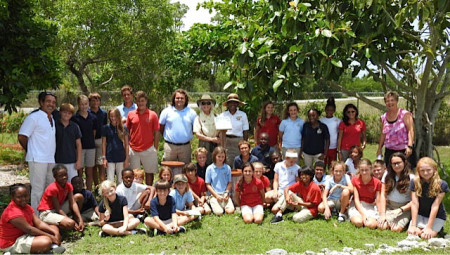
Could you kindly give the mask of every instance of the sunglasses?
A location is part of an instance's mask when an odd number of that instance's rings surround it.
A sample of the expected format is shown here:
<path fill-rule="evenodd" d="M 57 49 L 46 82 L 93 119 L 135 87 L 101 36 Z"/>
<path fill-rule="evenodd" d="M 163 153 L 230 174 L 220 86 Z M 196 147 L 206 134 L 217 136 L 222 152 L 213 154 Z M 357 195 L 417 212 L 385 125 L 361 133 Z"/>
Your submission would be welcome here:
<path fill-rule="evenodd" d="M 393 162 L 392 165 L 397 166 L 401 165 L 402 163 L 403 165 L 403 161 L 399 162 Z"/>
<path fill-rule="evenodd" d="M 356 111 L 352 110 L 354 111 L 347 111 L 347 113 L 356 113 Z"/>
<path fill-rule="evenodd" d="M 201 102 L 201 105 L 211 105 L 211 102 L 209 101 L 205 101 Z"/>

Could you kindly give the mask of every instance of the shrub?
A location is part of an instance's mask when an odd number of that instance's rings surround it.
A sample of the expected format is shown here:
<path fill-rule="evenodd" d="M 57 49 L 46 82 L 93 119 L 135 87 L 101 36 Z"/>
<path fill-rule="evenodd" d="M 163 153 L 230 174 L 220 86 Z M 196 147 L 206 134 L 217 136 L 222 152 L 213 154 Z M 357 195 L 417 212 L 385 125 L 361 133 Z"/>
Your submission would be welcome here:
<path fill-rule="evenodd" d="M 7 164 L 19 164 L 23 162 L 24 156 L 24 151 L 18 151 L 11 148 L 4 148 L 0 147 L 0 163 Z"/>
<path fill-rule="evenodd" d="M 450 128 L 447 124 L 449 119 L 450 119 L 450 106 L 444 101 L 442 101 L 440 108 L 438 112 L 438 116 L 435 122 L 434 132 L 433 139 L 433 144 L 436 145 L 449 145 L 450 143 Z"/>
<path fill-rule="evenodd" d="M 0 132 L 13 133 L 19 132 L 18 131 L 23 121 L 27 115 L 23 112 L 21 110 L 21 112 L 9 114 L 4 114 L 0 121 Z"/>
<path fill-rule="evenodd" d="M 366 138 L 368 143 L 378 143 L 381 131 L 380 130 L 380 116 L 376 114 L 372 114 L 368 115 L 360 115 L 359 118 L 365 122 L 366 126 Z"/>

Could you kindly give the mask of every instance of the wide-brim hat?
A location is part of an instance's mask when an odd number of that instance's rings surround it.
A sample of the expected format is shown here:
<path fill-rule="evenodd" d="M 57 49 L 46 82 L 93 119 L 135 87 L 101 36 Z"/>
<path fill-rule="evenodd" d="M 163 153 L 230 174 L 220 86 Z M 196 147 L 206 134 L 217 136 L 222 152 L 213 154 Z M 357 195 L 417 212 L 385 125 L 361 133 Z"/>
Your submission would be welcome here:
<path fill-rule="evenodd" d="M 209 94 L 203 94 L 201 98 L 202 99 L 197 100 L 197 105 L 200 107 L 201 102 L 206 101 L 211 101 L 214 106 L 216 104 L 216 100 L 212 98 L 211 97 Z"/>
<path fill-rule="evenodd" d="M 239 103 L 240 106 L 243 106 L 244 104 L 243 102 L 239 100 L 239 95 L 235 93 L 232 93 L 228 95 L 227 99 L 228 100 L 223 103 L 223 106 L 227 106 L 227 103 L 230 102 L 235 102 Z"/>
<path fill-rule="evenodd" d="M 179 175 L 175 176 L 173 183 L 182 182 L 187 183 L 188 181 L 186 176 L 182 174 L 183 175 Z"/>

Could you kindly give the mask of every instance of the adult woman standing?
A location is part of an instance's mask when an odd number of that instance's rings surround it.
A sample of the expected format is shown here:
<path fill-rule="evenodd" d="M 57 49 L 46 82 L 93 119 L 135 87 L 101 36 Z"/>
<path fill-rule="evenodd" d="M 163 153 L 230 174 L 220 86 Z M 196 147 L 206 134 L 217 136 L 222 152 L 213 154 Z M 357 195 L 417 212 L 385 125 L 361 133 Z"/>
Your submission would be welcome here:
<path fill-rule="evenodd" d="M 204 147 L 208 151 L 206 164 L 208 165 L 212 163 L 211 157 L 213 149 L 218 145 L 220 145 L 221 140 L 218 135 L 215 124 L 215 116 L 212 112 L 212 108 L 215 106 L 216 102 L 215 100 L 211 98 L 209 94 L 203 94 L 201 99 L 197 100 L 197 104 L 201 111 L 194 121 L 193 130 L 199 140 L 199 147 Z"/>
<path fill-rule="evenodd" d="M 263 104 L 260 115 L 257 120 L 255 131 L 255 140 L 259 144 L 259 140 L 260 134 L 266 132 L 269 136 L 269 143 L 268 141 L 269 146 L 274 147 L 277 145 L 278 137 L 279 126 L 281 122 L 280 118 L 277 115 L 273 114 L 274 110 L 274 105 L 272 101 L 268 101 Z"/>
<path fill-rule="evenodd" d="M 339 129 L 337 150 L 340 161 L 345 161 L 349 156 L 350 152 L 350 148 L 355 145 L 359 146 L 364 150 L 366 143 L 366 127 L 365 122 L 358 118 L 359 113 L 357 107 L 353 104 L 348 104 L 344 107 L 343 114 L 343 121 L 339 125 Z"/>
<path fill-rule="evenodd" d="M 397 92 L 390 91 L 385 94 L 384 99 L 388 111 L 381 116 L 381 131 L 377 154 L 378 155 L 382 155 L 382 147 L 385 146 L 384 162 L 389 165 L 389 159 L 392 154 L 396 152 L 403 152 L 407 157 L 412 156 L 414 139 L 414 130 L 412 114 L 406 110 L 398 107 L 398 102 L 399 96 Z"/>
<path fill-rule="evenodd" d="M 295 149 L 299 155 L 299 159 L 301 156 L 301 150 L 302 132 L 303 126 L 305 122 L 300 118 L 299 119 L 298 114 L 299 108 L 296 102 L 290 102 L 286 107 L 284 114 L 284 118 L 281 123 L 279 129 L 279 149 L 281 149 L 283 157 L 284 158 L 287 149 Z"/>

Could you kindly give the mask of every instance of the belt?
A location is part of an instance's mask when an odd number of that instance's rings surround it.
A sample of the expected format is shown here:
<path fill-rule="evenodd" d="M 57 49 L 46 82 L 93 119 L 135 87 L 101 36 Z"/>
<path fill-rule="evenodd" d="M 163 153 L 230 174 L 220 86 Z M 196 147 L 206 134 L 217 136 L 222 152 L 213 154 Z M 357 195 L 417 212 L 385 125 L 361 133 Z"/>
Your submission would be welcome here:
<path fill-rule="evenodd" d="M 226 135 L 226 137 L 231 138 L 242 138 L 244 137 L 232 135 Z"/>
<path fill-rule="evenodd" d="M 176 143 L 170 142 L 166 140 L 164 140 L 165 142 L 169 144 L 178 146 L 190 144 L 190 141 L 189 141 L 185 143 Z"/>

